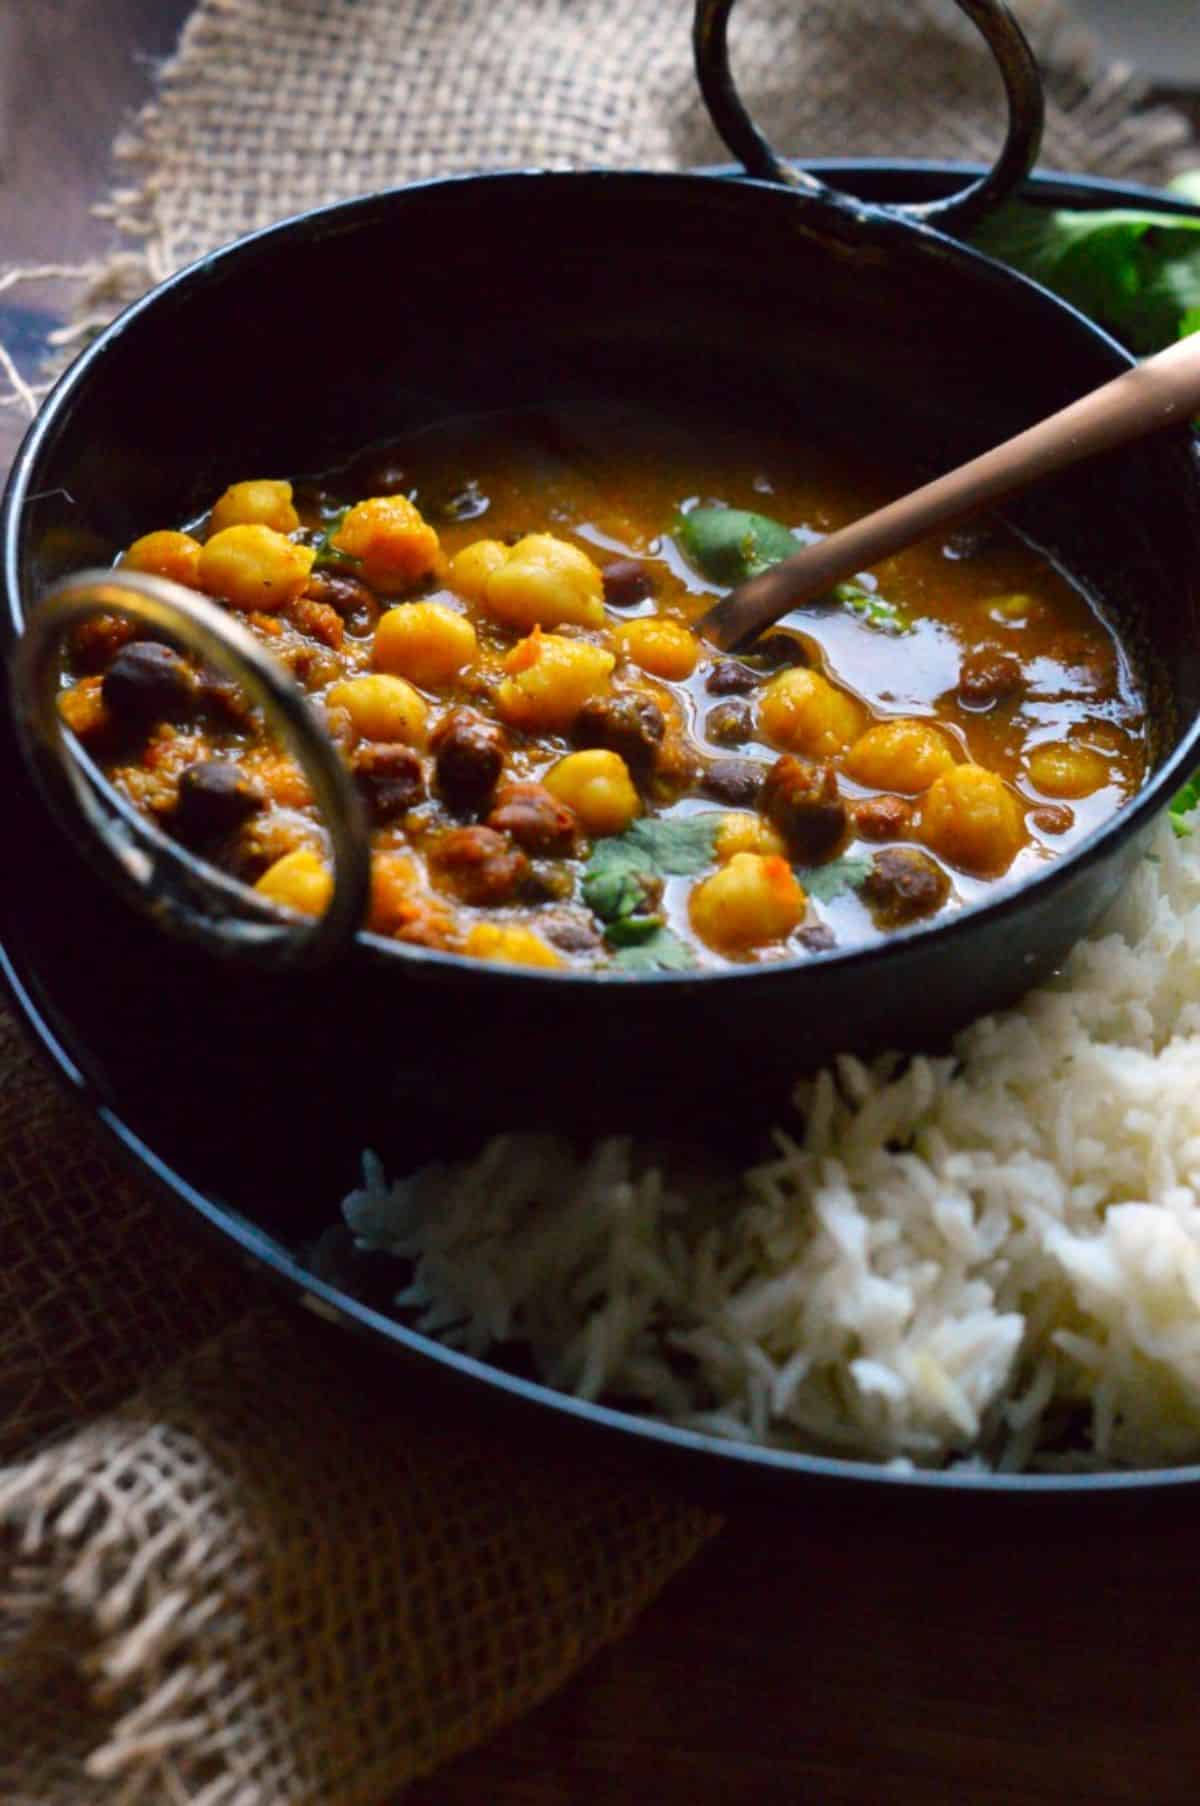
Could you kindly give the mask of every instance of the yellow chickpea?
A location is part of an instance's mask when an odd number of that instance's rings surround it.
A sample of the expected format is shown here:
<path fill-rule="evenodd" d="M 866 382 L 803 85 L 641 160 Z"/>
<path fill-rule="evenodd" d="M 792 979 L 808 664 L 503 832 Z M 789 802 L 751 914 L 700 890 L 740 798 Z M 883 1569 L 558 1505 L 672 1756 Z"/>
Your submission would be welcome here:
<path fill-rule="evenodd" d="M 587 834 L 596 837 L 621 833 L 639 812 L 639 797 L 624 759 L 614 751 L 590 749 L 566 755 L 541 780 L 550 793 L 573 810 Z"/>
<path fill-rule="evenodd" d="M 476 661 L 478 648 L 475 631 L 468 618 L 446 606 L 432 601 L 407 603 L 386 610 L 376 626 L 373 648 L 373 663 L 378 670 L 398 675 L 428 689 L 450 682 L 462 670 Z"/>
<path fill-rule="evenodd" d="M 1090 795 L 1110 782 L 1112 775 L 1109 763 L 1100 752 L 1086 745 L 1059 742 L 1040 745 L 1030 753 L 1027 764 L 1030 780 L 1040 793 L 1059 799 L 1076 799 Z"/>
<path fill-rule="evenodd" d="M 532 967 L 555 968 L 563 966 L 564 962 L 560 955 L 534 932 L 516 924 L 480 922 L 471 929 L 466 938 L 465 951 L 471 957 L 490 962 L 500 962 Z"/>
<path fill-rule="evenodd" d="M 354 728 L 361 737 L 375 741 L 400 741 L 414 746 L 423 743 L 428 707 L 424 699 L 404 678 L 388 674 L 368 674 L 341 681 L 330 687 L 325 700 L 328 707 L 345 709 Z"/>
<path fill-rule="evenodd" d="M 507 675 L 495 692 L 496 709 L 507 724 L 530 731 L 561 731 L 567 729 L 587 700 L 607 692 L 615 659 L 612 653 L 590 643 L 543 633 L 539 626 L 508 653 L 503 663 Z"/>
<path fill-rule="evenodd" d="M 957 763 L 955 754 L 947 738 L 932 724 L 916 719 L 898 718 L 878 723 L 867 730 L 851 747 L 845 759 L 845 770 L 855 781 L 874 788 L 910 794 L 926 790 L 936 778 Z"/>
<path fill-rule="evenodd" d="M 199 565 L 202 549 L 200 542 L 186 533 L 162 530 L 139 537 L 118 560 L 121 567 L 163 577 L 192 588 L 199 587 Z"/>
<path fill-rule="evenodd" d="M 691 675 L 699 659 L 700 647 L 696 637 L 681 623 L 662 617 L 645 617 L 630 621 L 617 630 L 615 637 L 620 650 L 644 671 L 651 675 L 667 680 L 680 681 Z"/>
<path fill-rule="evenodd" d="M 462 598 L 477 605 L 482 604 L 488 581 L 492 573 L 507 561 L 510 548 L 498 540 L 479 540 L 460 550 L 451 560 L 446 574 L 449 587 Z"/>
<path fill-rule="evenodd" d="M 939 776 L 924 796 L 918 829 L 925 844 L 949 863 L 977 876 L 997 877 L 1006 871 L 1025 840 L 1022 812 L 1017 800 L 999 776 L 975 764 L 960 764 Z"/>
<path fill-rule="evenodd" d="M 579 548 L 552 535 L 546 533 L 526 535 L 489 571 L 477 602 L 497 623 L 525 633 L 535 625 L 550 628 L 567 623 L 598 628 L 605 624 L 602 575 L 595 563 Z"/>
<path fill-rule="evenodd" d="M 844 751 L 862 732 L 864 713 L 859 703 L 818 673 L 799 666 L 781 672 L 767 687 L 761 700 L 759 717 L 762 730 L 773 743 L 787 750 L 825 759 Z"/>
<path fill-rule="evenodd" d="M 806 896 L 785 859 L 739 851 L 721 868 L 692 889 L 689 908 L 692 925 L 698 936 L 717 951 L 732 953 L 749 950 L 786 938 L 805 916 Z"/>
<path fill-rule="evenodd" d="M 323 914 L 333 894 L 333 876 L 319 856 L 309 848 L 298 848 L 277 859 L 258 880 L 255 886 L 256 891 L 270 900 L 304 914 L 316 916 Z"/>
<path fill-rule="evenodd" d="M 209 521 L 209 537 L 235 524 L 262 524 L 286 535 L 297 529 L 301 522 L 292 502 L 293 491 L 291 483 L 283 480 L 257 479 L 233 484 L 225 490 L 212 509 Z"/>
<path fill-rule="evenodd" d="M 200 588 L 211 595 L 223 598 L 236 607 L 250 611 L 276 612 L 301 593 L 307 583 L 315 555 L 314 550 L 294 543 L 271 527 L 254 523 L 230 526 L 209 539 L 200 552 L 197 571 Z"/>
<path fill-rule="evenodd" d="M 335 549 L 358 560 L 363 581 L 382 594 L 400 594 L 436 569 L 441 555 L 437 532 L 425 521 L 416 507 L 403 494 L 364 499 L 349 510 L 330 542 Z"/>
<path fill-rule="evenodd" d="M 761 816 L 749 812 L 738 811 L 725 814 L 715 834 L 714 847 L 715 857 L 720 864 L 725 864 L 739 853 L 752 853 L 770 857 L 785 857 L 786 847 L 781 835 Z"/>

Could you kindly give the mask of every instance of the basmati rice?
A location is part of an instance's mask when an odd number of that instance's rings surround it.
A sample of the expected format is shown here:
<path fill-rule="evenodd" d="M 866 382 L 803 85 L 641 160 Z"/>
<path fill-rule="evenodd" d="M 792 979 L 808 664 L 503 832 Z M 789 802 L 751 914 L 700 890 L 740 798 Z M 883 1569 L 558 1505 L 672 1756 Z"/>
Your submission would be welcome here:
<path fill-rule="evenodd" d="M 996 1465 L 1155 1466 L 1200 1457 L 1200 833 L 1178 838 L 1166 822 L 1102 934 L 1077 947 L 1058 981 L 960 1035 L 951 1058 L 841 1062 L 798 1086 L 802 1138 L 775 1132 L 776 1157 L 733 1178 L 656 1166 L 651 1153 L 614 1137 L 580 1157 L 553 1135 L 504 1134 L 471 1162 L 430 1168 L 390 1185 L 373 1156 L 343 1213 L 358 1240 L 413 1262 L 411 1282 L 396 1300 L 425 1331 L 482 1356 L 501 1343 L 523 1343 L 545 1382 L 590 1399 L 606 1397 L 721 1436 L 928 1465 L 974 1456 Z"/>

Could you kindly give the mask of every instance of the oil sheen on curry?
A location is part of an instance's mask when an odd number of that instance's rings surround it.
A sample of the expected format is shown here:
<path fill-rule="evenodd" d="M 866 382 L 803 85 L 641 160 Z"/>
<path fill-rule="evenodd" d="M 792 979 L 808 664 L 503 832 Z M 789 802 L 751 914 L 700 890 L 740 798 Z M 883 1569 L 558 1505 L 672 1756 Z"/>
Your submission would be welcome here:
<path fill-rule="evenodd" d="M 1084 595 L 1029 545 L 992 523 L 910 551 L 793 615 L 744 658 L 715 653 L 692 630 L 700 615 L 739 580 L 911 486 L 913 472 L 862 470 L 843 452 L 593 409 L 466 421 L 418 434 L 313 482 L 241 471 L 187 532 L 153 523 L 119 561 L 202 590 L 245 620 L 317 704 L 365 802 L 372 833 L 371 931 L 383 937 L 491 962 L 625 974 L 810 958 L 941 918 L 1052 861 L 1138 789 L 1146 766 L 1145 714 L 1126 655 Z M 269 739 L 236 684 L 108 616 L 79 631 L 60 701 L 63 714 L 125 796 L 191 849 L 291 911 L 320 913 L 333 887 L 326 836 L 299 768 Z"/>

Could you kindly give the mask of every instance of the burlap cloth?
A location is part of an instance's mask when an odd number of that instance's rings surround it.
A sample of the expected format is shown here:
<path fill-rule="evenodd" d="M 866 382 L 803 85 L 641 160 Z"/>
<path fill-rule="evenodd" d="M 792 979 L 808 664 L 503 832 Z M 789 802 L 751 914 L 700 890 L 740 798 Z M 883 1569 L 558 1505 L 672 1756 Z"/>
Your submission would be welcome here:
<path fill-rule="evenodd" d="M 634 1468 L 573 1457 L 483 1426 L 478 1414 L 348 1346 L 329 1329 L 263 1299 L 250 1278 L 190 1244 L 118 1168 L 38 1066 L 8 1014 L 0 1020 L 0 1454 L 15 1463 L 0 1473 L 0 1798 L 9 1803 L 188 1802 L 195 1806 L 371 1806 L 544 1696 L 617 1632 L 718 1526 L 716 1519 L 663 1496 Z M 687 6 L 675 0 L 201 0 L 151 105 L 116 150 L 123 180 L 111 196 L 115 256 L 91 278 L 72 330 L 83 333 L 156 278 L 227 237 L 318 202 L 436 173 L 513 164 L 675 166 L 723 156 L 693 89 Z M 810 0 L 807 6 L 744 3 L 734 34 L 738 70 L 758 117 L 782 146 L 797 152 L 985 155 L 998 136 L 998 84 L 975 38 L 941 1 Z M 1127 72 L 1103 67 L 1055 0 L 1027 0 L 1021 9 L 1051 80 L 1045 165 L 1158 179 L 1196 153 L 1178 116 L 1136 111 L 1140 93 Z"/>

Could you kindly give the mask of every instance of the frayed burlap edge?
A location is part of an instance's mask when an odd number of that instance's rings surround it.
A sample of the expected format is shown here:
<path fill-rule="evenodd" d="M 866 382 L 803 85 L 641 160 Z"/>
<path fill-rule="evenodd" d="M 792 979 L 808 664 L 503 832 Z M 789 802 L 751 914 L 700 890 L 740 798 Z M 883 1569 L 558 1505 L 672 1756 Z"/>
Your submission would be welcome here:
<path fill-rule="evenodd" d="M 199 1806 L 376 1806 L 397 1788 L 464 1751 L 547 1696 L 632 1620 L 720 1527 L 716 1517 L 678 1503 L 634 1472 L 596 1458 L 523 1446 L 503 1428 L 385 1393 L 345 1367 L 326 1327 L 260 1311 L 182 1362 L 123 1407 L 0 1477 L 0 1606 L 10 1627 L 7 1659 L 0 1659 L 0 1797 L 12 1806 L 90 1806 L 184 1801 Z"/>
<path fill-rule="evenodd" d="M 0 274 L 0 292 L 19 281 L 50 280 L 73 284 L 80 290 L 65 326 L 51 336 L 51 354 L 43 380 L 32 382 L 22 375 L 9 351 L 0 340 L 0 374 L 10 387 L 0 394 L 0 407 L 16 408 L 32 418 L 42 397 L 76 352 L 126 306 L 168 276 L 186 260 L 163 221 L 159 200 L 173 164 L 173 131 L 177 97 L 197 59 L 206 55 L 206 29 L 211 16 L 234 17 L 252 10 L 254 0 L 204 0 L 184 25 L 176 52 L 158 70 L 157 96 L 117 138 L 112 151 L 117 180 L 108 198 L 94 209 L 97 217 L 110 223 L 117 241 L 109 255 L 86 265 L 12 269 Z M 1164 180 L 1196 157 L 1196 140 L 1186 117 L 1170 106 L 1144 107 L 1148 83 L 1126 64 L 1107 60 L 1092 32 L 1073 17 L 1067 0 L 1015 0 L 1016 8 L 1046 77 L 1052 117 L 1056 108 L 1081 132 L 1088 145 L 1087 161 L 1073 160 L 1086 171 Z M 635 147 L 614 143 L 612 163 L 638 163 Z M 981 139 L 976 155 L 988 156 L 993 146 Z"/>

